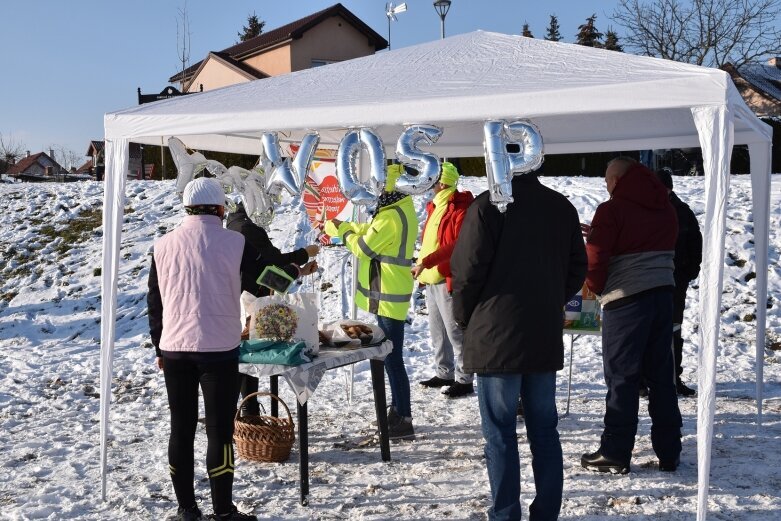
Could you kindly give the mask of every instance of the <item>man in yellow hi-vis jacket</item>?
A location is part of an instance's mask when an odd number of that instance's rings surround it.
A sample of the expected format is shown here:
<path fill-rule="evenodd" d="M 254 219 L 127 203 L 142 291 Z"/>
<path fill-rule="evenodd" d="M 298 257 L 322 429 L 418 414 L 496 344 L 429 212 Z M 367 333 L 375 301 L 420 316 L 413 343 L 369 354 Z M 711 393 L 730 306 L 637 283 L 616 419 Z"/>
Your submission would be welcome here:
<path fill-rule="evenodd" d="M 412 420 L 409 378 L 407 374 L 402 353 L 405 321 L 413 288 L 413 280 L 410 270 L 418 227 L 418 221 L 411 196 L 395 191 L 395 184 L 404 169 L 401 165 L 389 165 L 385 190 L 379 197 L 376 209 L 369 223 L 353 223 L 334 220 L 328 221 L 325 226 L 325 233 L 333 237 L 338 236 L 358 260 L 358 281 L 355 299 L 357 307 L 376 315 L 379 326 L 393 345 L 393 350 L 385 360 L 385 367 L 391 391 L 391 405 L 388 416 L 390 439 L 414 439 Z"/>

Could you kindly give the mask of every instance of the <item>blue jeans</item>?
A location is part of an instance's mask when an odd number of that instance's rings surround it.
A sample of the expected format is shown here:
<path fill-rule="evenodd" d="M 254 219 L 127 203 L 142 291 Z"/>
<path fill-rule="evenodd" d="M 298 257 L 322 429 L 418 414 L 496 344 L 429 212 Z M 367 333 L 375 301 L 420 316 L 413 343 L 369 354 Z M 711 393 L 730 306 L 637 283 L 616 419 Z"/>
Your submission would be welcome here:
<path fill-rule="evenodd" d="M 411 399 L 409 378 L 407 374 L 403 357 L 404 329 L 405 321 L 377 315 L 378 325 L 385 335 L 393 343 L 393 348 L 390 354 L 385 359 L 384 364 L 391 392 L 391 404 L 399 415 L 403 417 L 411 417 Z"/>
<path fill-rule="evenodd" d="M 555 402 L 555 372 L 525 374 L 501 373 L 477 375 L 478 400 L 481 416 L 482 431 L 486 442 L 485 455 L 493 505 L 489 511 L 489 521 L 521 520 L 520 491 L 520 465 L 516 430 L 517 422 L 516 415 L 519 395 L 523 403 L 525 423 L 532 456 L 532 466 L 535 484 L 536 495 L 530 507 L 530 521 L 557 520 L 561 508 L 563 485 L 563 457 L 557 429 L 558 417 Z"/>
<path fill-rule="evenodd" d="M 659 459 L 672 461 L 679 457 L 681 450 L 681 432 L 682 420 L 676 395 L 674 361 L 672 346 L 672 292 L 666 289 L 660 289 L 642 294 L 622 307 L 603 309 L 602 337 L 604 374 L 607 387 L 605 425 L 601 439 L 600 450 L 604 455 L 630 462 L 638 425 L 639 383 L 643 377 L 648 387 L 648 409 L 652 422 L 651 436 L 652 446 Z"/>

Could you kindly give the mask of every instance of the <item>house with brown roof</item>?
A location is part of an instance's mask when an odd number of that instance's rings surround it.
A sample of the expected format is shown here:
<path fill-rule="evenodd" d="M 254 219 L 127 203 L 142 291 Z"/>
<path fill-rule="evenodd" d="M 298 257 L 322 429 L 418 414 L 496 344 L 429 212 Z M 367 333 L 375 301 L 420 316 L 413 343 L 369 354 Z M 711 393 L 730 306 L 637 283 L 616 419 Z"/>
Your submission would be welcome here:
<path fill-rule="evenodd" d="M 781 57 L 772 57 L 766 64 L 758 63 L 748 63 L 737 67 L 728 63 L 722 67 L 731 77 L 741 95 L 753 112 L 765 122 L 773 127 L 772 172 L 781 172 Z"/>
<path fill-rule="evenodd" d="M 769 60 L 767 64 L 751 63 L 736 67 L 731 64 L 726 64 L 721 68 L 729 73 L 732 79 L 745 101 L 758 117 L 774 117 L 781 118 L 781 57 L 774 57 Z"/>
<path fill-rule="evenodd" d="M 34 182 L 61 181 L 68 172 L 49 155 L 44 152 L 41 152 L 31 155 L 28 150 L 27 156 L 10 166 L 6 173 L 6 175 L 19 180 Z"/>
<path fill-rule="evenodd" d="M 201 61 L 169 78 L 169 83 L 181 83 L 183 92 L 195 92 L 201 90 L 210 90 L 226 86 L 279 75 L 322 65 L 370 55 L 387 47 L 389 43 L 385 39 L 341 4 L 337 3 L 330 7 L 217 52 L 211 52 Z"/>
<path fill-rule="evenodd" d="M 99 181 L 103 180 L 105 169 L 105 145 L 103 140 L 91 140 L 85 156 L 91 157 L 88 161 L 91 172 L 95 179 Z M 142 160 L 143 150 L 141 145 L 137 143 L 130 143 L 127 176 L 128 179 L 143 179 L 142 164 Z M 79 168 L 80 171 L 85 168 L 86 164 Z"/>

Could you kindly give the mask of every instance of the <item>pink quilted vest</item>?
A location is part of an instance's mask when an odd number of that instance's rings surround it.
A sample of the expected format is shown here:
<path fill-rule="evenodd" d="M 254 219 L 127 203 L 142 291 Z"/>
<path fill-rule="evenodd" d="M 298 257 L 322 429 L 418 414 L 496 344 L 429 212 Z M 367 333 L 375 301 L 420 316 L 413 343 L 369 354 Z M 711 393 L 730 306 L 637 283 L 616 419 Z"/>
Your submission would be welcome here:
<path fill-rule="evenodd" d="M 199 352 L 218 352 L 231 350 L 239 346 L 241 333 L 240 310 L 240 265 L 245 238 L 239 233 L 224 229 L 220 218 L 212 215 L 186 216 L 181 226 L 162 237 L 154 244 L 154 255 L 163 307 L 163 329 L 159 348 L 164 351 Z"/>

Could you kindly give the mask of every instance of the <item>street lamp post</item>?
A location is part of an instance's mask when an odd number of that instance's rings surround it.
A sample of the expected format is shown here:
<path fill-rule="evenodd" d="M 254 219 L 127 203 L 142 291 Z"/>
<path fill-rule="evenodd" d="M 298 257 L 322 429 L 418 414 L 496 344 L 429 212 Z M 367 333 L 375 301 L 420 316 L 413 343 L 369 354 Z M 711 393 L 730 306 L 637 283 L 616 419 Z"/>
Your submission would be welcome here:
<path fill-rule="evenodd" d="M 445 37 L 445 18 L 450 8 L 451 4 L 451 0 L 434 0 L 433 4 L 436 11 L 440 17 L 441 21 L 441 38 L 444 39 Z"/>

